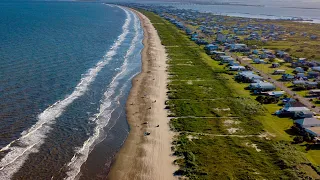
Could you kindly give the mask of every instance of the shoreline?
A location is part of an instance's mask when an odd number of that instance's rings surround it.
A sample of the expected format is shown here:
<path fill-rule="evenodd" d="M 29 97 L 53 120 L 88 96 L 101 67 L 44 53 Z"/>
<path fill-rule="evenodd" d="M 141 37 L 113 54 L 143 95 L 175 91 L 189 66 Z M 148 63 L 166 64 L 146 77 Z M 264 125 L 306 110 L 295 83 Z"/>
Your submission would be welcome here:
<path fill-rule="evenodd" d="M 169 121 L 165 108 L 166 94 L 167 90 L 166 55 L 164 46 L 161 45 L 160 39 L 155 29 L 148 18 L 141 13 L 132 9 L 129 9 L 139 17 L 144 33 L 143 43 L 144 47 L 141 53 L 142 59 L 142 66 L 141 71 L 132 81 L 132 86 L 126 104 L 126 109 L 127 119 L 130 126 L 130 132 L 124 144 L 116 156 L 107 178 L 116 180 L 119 179 L 123 180 L 128 179 L 177 179 L 172 174 L 179 168 L 173 164 L 175 159 L 172 155 L 171 146 L 174 134 L 169 127 Z M 150 135 L 146 136 L 143 134 L 150 131 Z"/>
<path fill-rule="evenodd" d="M 279 21 L 285 21 L 301 23 L 305 23 L 320 24 L 320 19 L 316 17 L 297 16 L 289 15 L 275 15 L 271 13 L 269 14 L 260 13 L 262 14 L 256 13 L 239 12 L 233 11 L 220 12 L 207 10 L 192 9 L 199 12 L 204 13 L 211 13 L 214 15 L 220 16 L 235 17 L 241 18 L 256 19 L 264 20 Z M 243 6 L 235 4 L 199 4 L 195 3 L 194 5 L 205 6 L 222 6 L 243 7 L 248 7 L 248 6 Z M 177 7 L 174 8 L 186 10 L 191 8 Z M 251 7 L 260 7 L 262 8 L 266 6 L 261 6 L 249 5 L 250 8 Z M 287 9 L 292 7 L 283 7 L 279 9 Z M 311 8 L 307 8 L 308 11 Z"/>

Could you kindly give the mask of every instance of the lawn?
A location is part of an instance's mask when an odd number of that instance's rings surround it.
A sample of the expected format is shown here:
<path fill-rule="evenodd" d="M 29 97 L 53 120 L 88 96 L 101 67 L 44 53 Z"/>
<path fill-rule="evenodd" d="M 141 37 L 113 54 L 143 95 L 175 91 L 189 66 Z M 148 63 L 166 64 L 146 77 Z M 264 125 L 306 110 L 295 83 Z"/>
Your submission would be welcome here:
<path fill-rule="evenodd" d="M 288 118 L 280 118 L 271 114 L 275 113 L 278 110 L 282 108 L 282 106 L 278 106 L 277 104 L 269 104 L 264 106 L 266 107 L 268 113 L 264 114 L 266 115 L 260 117 L 266 131 L 274 135 L 276 140 L 282 140 L 291 141 L 292 139 L 292 135 L 290 135 L 290 129 L 293 123 L 293 120 Z"/>

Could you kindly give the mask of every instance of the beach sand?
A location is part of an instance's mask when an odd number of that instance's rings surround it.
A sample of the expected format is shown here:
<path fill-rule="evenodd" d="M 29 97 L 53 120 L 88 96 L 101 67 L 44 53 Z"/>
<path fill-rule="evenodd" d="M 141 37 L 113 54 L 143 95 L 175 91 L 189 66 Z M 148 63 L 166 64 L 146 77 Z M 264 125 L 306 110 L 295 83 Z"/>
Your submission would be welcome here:
<path fill-rule="evenodd" d="M 108 176 L 108 179 L 115 180 L 137 179 L 154 180 L 163 180 L 178 179 L 172 175 L 179 168 L 172 162 L 176 159 L 172 156 L 171 145 L 174 133 L 169 129 L 169 121 L 165 107 L 167 78 L 166 67 L 166 55 L 164 46 L 162 46 L 160 39 L 155 29 L 148 18 L 136 11 L 132 10 L 139 16 L 144 32 L 144 41 L 143 39 L 144 48 L 142 51 L 142 72 L 133 79 L 133 86 L 130 92 L 126 106 L 127 112 L 127 118 L 130 125 L 130 133 L 124 145 L 119 152 Z M 143 134 L 150 131 L 150 135 L 146 136 Z"/>

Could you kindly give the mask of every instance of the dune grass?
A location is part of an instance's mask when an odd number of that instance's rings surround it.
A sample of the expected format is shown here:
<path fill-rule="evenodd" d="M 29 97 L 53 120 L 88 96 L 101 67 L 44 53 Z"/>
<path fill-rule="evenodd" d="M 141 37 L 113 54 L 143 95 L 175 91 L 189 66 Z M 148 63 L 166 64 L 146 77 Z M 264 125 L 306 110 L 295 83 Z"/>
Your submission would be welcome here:
<path fill-rule="evenodd" d="M 168 72 L 169 76 L 167 108 L 171 117 L 171 128 L 179 133 L 173 143 L 173 149 L 177 158 L 175 162 L 181 167 L 175 174 L 186 176 L 190 179 L 298 179 L 310 177 L 319 178 L 304 153 L 291 144 L 291 137 L 280 132 L 289 128 L 289 119 L 281 119 L 271 115 L 273 108 L 259 104 L 249 92 L 244 90 L 246 84 L 235 83 L 233 76 L 228 74 L 223 67 L 206 55 L 202 49 L 194 44 L 185 34 L 170 23 L 151 12 L 139 10 L 149 18 L 157 30 L 168 55 Z M 268 132 L 272 133 L 277 137 L 269 136 Z"/>

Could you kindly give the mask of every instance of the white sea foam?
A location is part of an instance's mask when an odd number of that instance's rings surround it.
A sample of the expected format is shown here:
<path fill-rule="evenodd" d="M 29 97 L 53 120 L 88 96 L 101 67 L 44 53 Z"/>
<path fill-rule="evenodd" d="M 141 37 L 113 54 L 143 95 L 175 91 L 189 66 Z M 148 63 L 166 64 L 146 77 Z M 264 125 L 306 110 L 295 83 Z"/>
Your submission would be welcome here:
<path fill-rule="evenodd" d="M 134 50 L 139 38 L 139 28 L 140 30 L 139 22 L 137 16 L 133 13 L 134 19 L 134 23 L 135 35 L 127 52 L 124 58 L 124 62 L 121 67 L 119 72 L 112 80 L 108 87 L 108 90 L 104 93 L 104 97 L 100 105 L 99 112 L 93 117 L 90 120 L 95 122 L 96 124 L 93 134 L 89 139 L 84 142 L 83 146 L 77 149 L 72 159 L 68 164 L 68 170 L 66 180 L 72 180 L 78 177 L 81 169 L 82 164 L 87 160 L 88 156 L 96 144 L 100 143 L 102 141 L 106 138 L 103 128 L 108 124 L 111 117 L 112 112 L 118 107 L 120 103 L 120 99 L 122 96 L 124 91 L 127 86 L 127 83 L 124 83 L 120 90 L 120 93 L 115 97 L 113 99 L 111 98 L 114 94 L 119 85 L 119 81 L 123 78 L 127 70 L 129 57 L 131 56 Z M 129 78 L 127 82 L 129 82 L 136 74 Z M 114 106 L 111 104 L 114 103 Z"/>
<path fill-rule="evenodd" d="M 38 152 L 38 148 L 43 144 L 47 134 L 51 129 L 51 125 L 55 123 L 56 118 L 58 118 L 71 103 L 75 100 L 81 96 L 88 90 L 89 86 L 95 79 L 98 73 L 110 62 L 129 32 L 129 27 L 131 20 L 131 15 L 125 8 L 119 7 L 125 11 L 127 17 L 124 24 L 122 28 L 122 33 L 114 43 L 110 49 L 103 58 L 103 60 L 97 63 L 93 68 L 89 69 L 87 73 L 83 76 L 80 82 L 76 87 L 74 91 L 64 99 L 57 102 L 48 108 L 38 115 L 37 119 L 38 119 L 37 123 L 27 130 L 21 133 L 21 137 L 13 141 L 9 144 L 0 150 L 0 152 L 9 151 L 0 161 L 0 179 L 10 179 L 14 173 L 18 171 L 23 164 L 31 153 Z"/>

